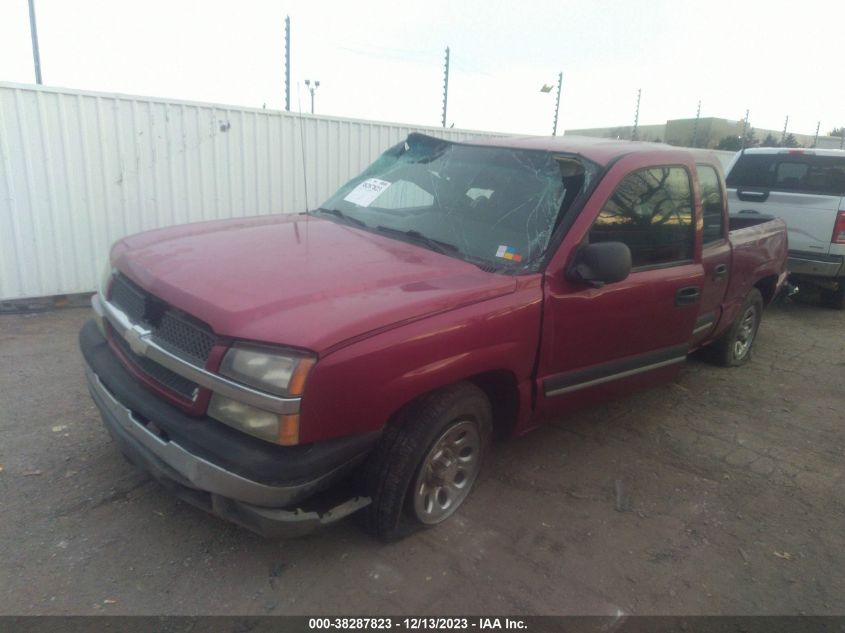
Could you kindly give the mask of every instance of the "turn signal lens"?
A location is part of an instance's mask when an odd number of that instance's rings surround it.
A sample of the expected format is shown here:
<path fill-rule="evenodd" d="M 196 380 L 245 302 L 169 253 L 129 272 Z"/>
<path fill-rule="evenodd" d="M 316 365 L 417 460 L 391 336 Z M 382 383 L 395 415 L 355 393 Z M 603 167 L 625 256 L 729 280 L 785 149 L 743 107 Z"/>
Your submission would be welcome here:
<path fill-rule="evenodd" d="M 307 377 L 311 369 L 316 362 L 314 358 L 310 357 L 301 357 L 290 379 L 288 387 L 288 395 L 293 396 L 301 396 L 304 390 Z"/>
<path fill-rule="evenodd" d="M 291 415 L 279 415 L 279 431 L 278 444 L 285 446 L 291 446 L 299 444 L 299 414 Z"/>

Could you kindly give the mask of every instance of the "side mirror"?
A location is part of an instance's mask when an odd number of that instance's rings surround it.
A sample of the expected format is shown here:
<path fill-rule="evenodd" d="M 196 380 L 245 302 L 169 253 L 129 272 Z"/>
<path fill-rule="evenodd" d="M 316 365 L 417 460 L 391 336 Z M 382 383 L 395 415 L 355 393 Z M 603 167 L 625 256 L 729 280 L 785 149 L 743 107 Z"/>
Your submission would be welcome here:
<path fill-rule="evenodd" d="M 629 248 L 626 244 L 619 242 L 600 242 L 598 243 L 588 244 L 580 248 L 576 255 L 567 275 L 572 280 L 590 284 L 595 287 L 601 287 L 606 284 L 622 281 L 629 276 L 631 269 L 631 253 Z"/>

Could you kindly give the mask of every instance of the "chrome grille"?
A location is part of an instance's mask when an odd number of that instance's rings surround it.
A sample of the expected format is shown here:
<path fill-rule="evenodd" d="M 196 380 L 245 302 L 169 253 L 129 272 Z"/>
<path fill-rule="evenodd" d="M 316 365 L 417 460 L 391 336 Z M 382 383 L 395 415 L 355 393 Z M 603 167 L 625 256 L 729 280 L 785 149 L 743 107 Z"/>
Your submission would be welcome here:
<path fill-rule="evenodd" d="M 153 341 L 173 354 L 198 367 L 204 367 L 215 342 L 215 337 L 209 326 L 169 305 L 141 288 L 122 274 L 118 273 L 113 277 L 109 293 L 109 302 L 125 314 L 130 321 L 150 331 Z M 129 361 L 140 371 L 167 389 L 188 400 L 195 400 L 199 389 L 196 383 L 174 372 L 149 358 L 136 354 L 122 336 L 115 334 L 112 338 Z"/>
<path fill-rule="evenodd" d="M 122 275 L 118 274 L 113 277 L 110 289 L 110 293 L 109 301 L 125 313 L 130 320 L 134 323 L 145 323 L 145 305 L 147 293 L 141 289 L 135 284 Z"/>
<path fill-rule="evenodd" d="M 180 375 L 175 373 L 152 360 L 134 353 L 127 342 L 120 336 L 113 336 L 114 340 L 123 353 L 141 370 L 151 378 L 165 387 L 189 400 L 194 400 L 198 392 L 198 385 Z"/>
<path fill-rule="evenodd" d="M 204 367 L 215 342 L 214 334 L 208 325 L 170 306 L 141 288 L 119 272 L 114 276 L 109 295 L 109 301 L 126 314 L 132 322 L 143 325 L 151 330 L 153 340 L 172 353 L 200 367 Z"/>
<path fill-rule="evenodd" d="M 164 313 L 161 318 L 158 328 L 153 330 L 153 339 L 163 347 L 176 354 L 187 356 L 186 360 L 190 360 L 203 367 L 214 345 L 214 337 L 211 332 L 195 325 L 190 318 L 171 310 Z"/>

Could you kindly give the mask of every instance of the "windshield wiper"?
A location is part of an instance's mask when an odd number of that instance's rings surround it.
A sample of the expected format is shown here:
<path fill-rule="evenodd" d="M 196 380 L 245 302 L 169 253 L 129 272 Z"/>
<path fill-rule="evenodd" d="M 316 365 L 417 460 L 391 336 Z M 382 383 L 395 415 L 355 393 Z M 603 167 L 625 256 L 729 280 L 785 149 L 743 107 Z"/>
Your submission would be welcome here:
<path fill-rule="evenodd" d="M 357 218 L 348 215 L 338 209 L 321 208 L 315 209 L 315 212 L 324 213 L 329 214 L 346 221 L 362 227 L 367 227 L 366 223 Z"/>
<path fill-rule="evenodd" d="M 442 254 L 462 254 L 459 248 L 452 244 L 429 237 L 415 230 L 405 230 L 397 229 L 381 225 L 375 228 L 380 232 L 402 238 L 406 238 L 418 243 L 422 244 L 433 250 Z"/>
<path fill-rule="evenodd" d="M 449 255 L 457 255 L 465 261 L 478 267 L 486 272 L 509 274 L 514 270 L 508 266 L 492 262 L 465 254 L 455 245 L 426 236 L 418 231 L 414 230 L 403 230 L 379 225 L 375 227 L 377 231 L 390 235 L 414 241 L 424 245 L 437 252 Z"/>

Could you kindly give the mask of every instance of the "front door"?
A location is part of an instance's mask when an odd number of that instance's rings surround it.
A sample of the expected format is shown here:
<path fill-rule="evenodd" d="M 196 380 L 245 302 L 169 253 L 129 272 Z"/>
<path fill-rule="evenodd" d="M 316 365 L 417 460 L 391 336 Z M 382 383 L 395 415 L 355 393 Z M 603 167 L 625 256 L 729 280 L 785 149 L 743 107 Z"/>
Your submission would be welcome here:
<path fill-rule="evenodd" d="M 632 252 L 632 272 L 626 280 L 596 288 L 567 279 L 565 261 L 552 259 L 545 280 L 543 342 L 538 371 L 538 410 L 555 412 L 598 401 L 674 377 L 684 360 L 699 311 L 704 276 L 695 241 L 694 200 L 691 175 L 694 165 L 678 154 L 678 164 L 644 168 L 635 154 L 620 160 L 604 178 L 568 234 L 558 254 L 572 253 L 579 244 L 613 240 L 627 244 Z"/>

